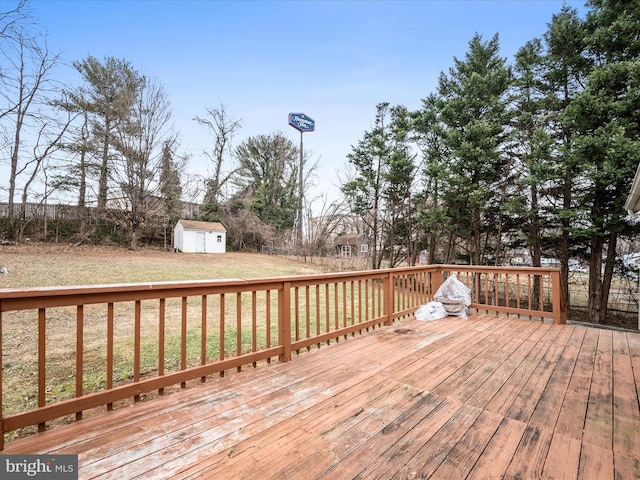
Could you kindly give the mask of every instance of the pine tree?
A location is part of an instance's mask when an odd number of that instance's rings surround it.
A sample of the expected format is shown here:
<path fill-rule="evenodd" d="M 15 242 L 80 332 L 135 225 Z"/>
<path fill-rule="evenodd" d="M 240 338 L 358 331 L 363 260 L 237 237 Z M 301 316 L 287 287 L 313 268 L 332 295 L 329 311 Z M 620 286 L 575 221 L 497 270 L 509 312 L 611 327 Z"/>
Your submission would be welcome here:
<path fill-rule="evenodd" d="M 385 184 L 383 195 L 387 212 L 384 239 L 385 249 L 388 253 L 389 263 L 392 268 L 406 259 L 410 264 L 415 262 L 416 252 L 414 233 L 415 229 L 414 206 L 412 200 L 412 193 L 414 185 L 415 173 L 414 154 L 410 151 L 408 134 L 412 128 L 408 110 L 403 106 L 391 107 L 390 144 L 390 154 L 387 161 L 388 166 L 383 173 Z"/>
<path fill-rule="evenodd" d="M 296 146 L 281 133 L 270 134 L 247 138 L 236 150 L 236 154 L 239 164 L 238 174 L 235 180 L 248 203 L 243 206 L 252 212 L 264 223 L 271 226 L 280 234 L 293 228 L 297 214 L 297 162 L 299 154 Z"/>
<path fill-rule="evenodd" d="M 181 203 L 182 187 L 180 181 L 179 167 L 174 159 L 170 141 L 166 141 L 163 146 L 161 163 L 160 182 L 160 190 L 164 209 L 162 221 L 165 231 L 165 249 L 167 245 L 166 236 L 167 229 L 170 229 L 180 219 L 182 210 Z"/>
<path fill-rule="evenodd" d="M 384 218 L 383 194 L 386 184 L 385 176 L 391 152 L 389 127 L 387 123 L 389 111 L 389 102 L 383 102 L 376 105 L 376 115 L 373 128 L 365 133 L 363 137 L 348 156 L 348 161 L 355 170 L 355 177 L 342 185 L 341 189 L 353 213 L 359 216 L 371 235 L 372 243 L 369 253 L 372 269 L 379 269 L 382 261 L 382 229 Z"/>
<path fill-rule="evenodd" d="M 569 105 L 567 118 L 577 133 L 574 148 L 574 156 L 580 160 L 584 181 L 588 187 L 579 193 L 577 204 L 581 206 L 582 224 L 578 233 L 587 239 L 590 252 L 589 294 L 589 315 L 596 324 L 602 322 L 605 317 L 614 269 L 618 238 L 630 230 L 624 206 L 636 168 L 640 160 L 640 101 L 640 16 L 640 3 L 620 0 L 593 0 L 585 24 L 586 53 L 594 66 L 588 76 L 586 86 Z"/>
<path fill-rule="evenodd" d="M 447 150 L 447 184 L 444 188 L 443 199 L 450 217 L 458 226 L 457 233 L 465 239 L 471 264 L 484 264 L 492 250 L 497 255 L 495 248 L 499 244 L 501 219 L 500 215 L 501 203 L 504 199 L 503 179 L 507 177 L 505 170 L 507 162 L 503 149 L 508 133 L 507 93 L 511 79 L 511 73 L 504 58 L 498 57 L 499 45 L 498 34 L 485 43 L 477 33 L 469 43 L 469 49 L 464 61 L 454 59 L 455 66 L 450 69 L 448 75 L 440 74 L 438 93 L 439 97 L 437 105 L 443 127 L 443 143 Z"/>
<path fill-rule="evenodd" d="M 112 167 L 112 149 L 115 142 L 116 129 L 123 126 L 126 122 L 134 107 L 134 103 L 143 84 L 144 80 L 128 61 L 111 57 L 106 57 L 103 62 L 89 55 L 86 59 L 73 63 L 85 83 L 79 90 L 70 93 L 70 102 L 77 111 L 89 113 L 91 132 L 95 139 L 97 155 L 100 159 L 99 168 L 97 203 L 98 208 L 105 208 L 108 198 L 110 172 Z"/>
<path fill-rule="evenodd" d="M 544 35 L 544 42 L 546 47 L 544 80 L 546 91 L 546 108 L 547 112 L 545 120 L 554 140 L 553 155 L 550 159 L 553 165 L 549 199 L 553 220 L 559 235 L 554 235 L 550 231 L 550 239 L 557 243 L 564 297 L 570 306 L 569 275 L 569 258 L 585 250 L 579 236 L 574 235 L 580 216 L 576 198 L 578 191 L 585 187 L 581 177 L 583 169 L 574 151 L 574 142 L 577 134 L 570 122 L 566 121 L 567 108 L 573 100 L 583 89 L 591 62 L 584 54 L 584 33 L 583 23 L 575 9 L 565 6 L 558 14 L 554 15 Z"/>

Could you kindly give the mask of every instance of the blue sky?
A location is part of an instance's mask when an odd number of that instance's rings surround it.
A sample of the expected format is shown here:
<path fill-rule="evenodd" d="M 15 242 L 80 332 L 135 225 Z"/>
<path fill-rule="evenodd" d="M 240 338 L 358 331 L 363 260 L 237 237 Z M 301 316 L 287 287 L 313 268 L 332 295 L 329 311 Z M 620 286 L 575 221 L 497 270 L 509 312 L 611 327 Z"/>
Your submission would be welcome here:
<path fill-rule="evenodd" d="M 543 34 L 553 14 L 561 11 L 562 0 L 293 1 L 220 1 L 124 0 L 94 1 L 31 0 L 32 13 L 47 32 L 51 50 L 60 50 L 67 63 L 90 55 L 100 58 L 111 56 L 129 60 L 140 73 L 157 78 L 165 87 L 172 105 L 175 128 L 180 132 L 183 151 L 191 155 L 189 172 L 206 174 L 208 168 L 200 151 L 207 145 L 206 131 L 191 119 L 207 114 L 205 108 L 224 104 L 228 114 L 244 123 L 234 140 L 235 145 L 250 136 L 280 131 L 297 144 L 300 134 L 286 123 L 289 112 L 302 112 L 316 120 L 316 131 L 304 134 L 304 148 L 320 163 L 313 195 L 324 192 L 337 199 L 340 173 L 346 165 L 346 156 L 371 125 L 377 103 L 384 101 L 417 109 L 428 94 L 436 90 L 438 75 L 452 66 L 454 57 L 464 58 L 470 38 L 478 31 L 486 40 L 499 33 L 502 55 L 511 61 L 516 51 L 528 40 Z M 59 77 L 72 86 L 80 81 L 73 69 L 59 69 Z M 565 1 L 584 15 L 584 1 Z"/>

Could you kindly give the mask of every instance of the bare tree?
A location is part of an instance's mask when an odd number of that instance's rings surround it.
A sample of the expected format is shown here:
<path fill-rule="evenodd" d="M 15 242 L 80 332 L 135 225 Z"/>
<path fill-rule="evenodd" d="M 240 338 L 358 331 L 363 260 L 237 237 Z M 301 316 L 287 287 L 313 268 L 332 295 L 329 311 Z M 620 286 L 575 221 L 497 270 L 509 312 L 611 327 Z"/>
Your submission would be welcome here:
<path fill-rule="evenodd" d="M 27 0 L 19 0 L 14 8 L 10 10 L 0 11 L 0 41 L 8 39 L 14 39 L 16 35 L 22 28 L 29 18 L 29 14 L 27 10 Z"/>
<path fill-rule="evenodd" d="M 219 108 L 207 108 L 208 117 L 203 118 L 196 116 L 193 120 L 208 129 L 213 139 L 213 147 L 209 149 L 204 149 L 203 153 L 210 162 L 212 167 L 212 173 L 208 179 L 203 204 L 203 216 L 210 220 L 218 220 L 221 213 L 221 206 L 222 202 L 221 191 L 225 184 L 238 169 L 231 168 L 225 172 L 223 167 L 228 156 L 232 156 L 232 138 L 236 131 L 241 128 L 241 121 L 233 119 L 227 114 L 225 106 L 221 104 Z"/>
<path fill-rule="evenodd" d="M 19 173 L 27 173 L 27 178 L 22 189 L 21 201 L 17 223 L 18 227 L 17 235 L 17 239 L 21 239 L 23 235 L 26 224 L 26 206 L 28 201 L 31 185 L 42 175 L 44 179 L 45 190 L 42 199 L 46 204 L 47 197 L 52 193 L 48 189 L 47 180 L 48 174 L 46 165 L 51 161 L 53 154 L 63 148 L 62 139 L 73 119 L 71 113 L 68 111 L 66 119 L 60 119 L 54 118 L 43 122 L 37 134 L 33 146 L 31 155 L 26 160 Z"/>
<path fill-rule="evenodd" d="M 17 228 L 14 210 L 14 201 L 20 187 L 19 183 L 22 175 L 29 178 L 23 189 L 26 190 L 37 174 L 44 158 L 39 154 L 35 154 L 30 158 L 26 151 L 28 132 L 34 132 L 31 136 L 36 138 L 37 144 L 41 146 L 51 125 L 51 104 L 46 96 L 54 90 L 51 71 L 59 62 L 59 55 L 50 52 L 44 39 L 17 27 L 12 27 L 12 34 L 4 37 L 0 49 L 1 64 L 5 66 L 0 77 L 0 95 L 2 103 L 0 107 L 0 118 L 6 141 L 3 148 L 7 149 L 10 164 L 8 184 L 8 238 L 17 239 L 21 228 Z M 45 148 L 43 152 L 50 153 L 51 149 Z M 26 197 L 26 191 L 23 191 L 22 197 Z"/>
<path fill-rule="evenodd" d="M 333 245 L 331 239 L 336 236 L 342 226 L 344 220 L 349 212 L 343 202 L 337 201 L 329 202 L 328 198 L 326 194 L 322 194 L 311 202 L 306 211 L 308 230 L 307 238 L 302 253 L 306 261 L 307 254 L 312 257 L 326 255 L 334 252 L 329 250 Z M 312 212 L 312 204 L 319 208 L 315 216 Z"/>
<path fill-rule="evenodd" d="M 136 249 L 144 226 L 163 206 L 154 196 L 160 191 L 160 176 L 164 147 L 175 140 L 170 130 L 171 108 L 163 87 L 155 80 L 142 77 L 141 86 L 132 105 L 133 107 L 128 118 L 115 133 L 114 143 L 119 156 L 113 173 L 118 182 L 124 203 L 123 208 L 126 212 L 126 221 L 130 234 L 130 248 Z"/>

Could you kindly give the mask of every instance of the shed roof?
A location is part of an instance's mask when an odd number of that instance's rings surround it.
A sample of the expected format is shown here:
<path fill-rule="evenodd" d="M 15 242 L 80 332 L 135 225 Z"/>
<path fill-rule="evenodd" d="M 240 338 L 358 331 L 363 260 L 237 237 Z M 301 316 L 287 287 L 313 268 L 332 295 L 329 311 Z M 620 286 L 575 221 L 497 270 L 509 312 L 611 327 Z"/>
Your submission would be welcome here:
<path fill-rule="evenodd" d="M 222 231 L 226 232 L 226 229 L 222 223 L 218 222 L 211 222 L 181 219 L 177 222 L 180 223 L 185 230 L 197 230 L 218 231 Z"/>

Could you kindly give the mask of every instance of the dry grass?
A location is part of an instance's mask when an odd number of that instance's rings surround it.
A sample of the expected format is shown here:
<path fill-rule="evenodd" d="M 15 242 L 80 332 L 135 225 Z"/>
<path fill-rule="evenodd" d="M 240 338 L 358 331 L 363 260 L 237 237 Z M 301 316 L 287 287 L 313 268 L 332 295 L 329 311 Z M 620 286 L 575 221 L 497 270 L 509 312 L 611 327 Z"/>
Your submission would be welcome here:
<path fill-rule="evenodd" d="M 323 267 L 301 262 L 288 258 L 251 253 L 201 254 L 176 253 L 155 249 L 145 249 L 134 251 L 118 248 L 38 244 L 0 246 L 0 264 L 8 270 L 9 274 L 0 276 L 0 288 L 20 288 L 27 287 L 150 282 L 227 278 L 255 278 L 320 272 Z"/>

